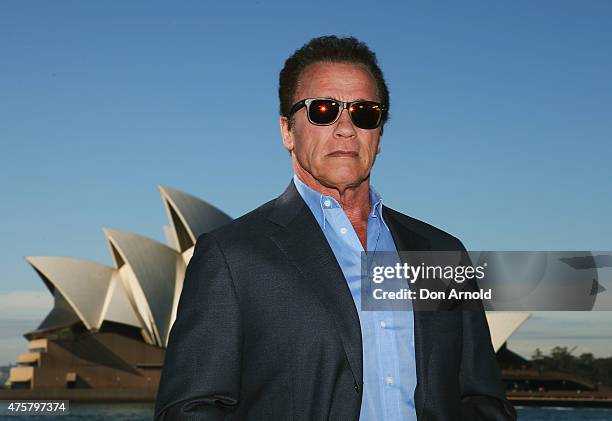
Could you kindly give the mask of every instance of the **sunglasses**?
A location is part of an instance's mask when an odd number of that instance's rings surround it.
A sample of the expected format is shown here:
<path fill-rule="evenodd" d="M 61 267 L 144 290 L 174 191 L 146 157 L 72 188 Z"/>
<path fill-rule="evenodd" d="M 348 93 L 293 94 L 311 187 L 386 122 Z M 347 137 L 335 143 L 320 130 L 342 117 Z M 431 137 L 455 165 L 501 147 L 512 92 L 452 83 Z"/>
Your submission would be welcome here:
<path fill-rule="evenodd" d="M 336 122 L 339 118 L 343 110 L 347 109 L 352 122 L 357 127 L 363 129 L 375 129 L 380 125 L 383 119 L 386 108 L 383 104 L 374 101 L 360 100 L 350 102 L 346 102 L 330 98 L 308 98 L 300 101 L 293 105 L 289 113 L 289 119 L 295 113 L 303 107 L 306 107 L 309 122 L 314 125 L 330 125 Z"/>

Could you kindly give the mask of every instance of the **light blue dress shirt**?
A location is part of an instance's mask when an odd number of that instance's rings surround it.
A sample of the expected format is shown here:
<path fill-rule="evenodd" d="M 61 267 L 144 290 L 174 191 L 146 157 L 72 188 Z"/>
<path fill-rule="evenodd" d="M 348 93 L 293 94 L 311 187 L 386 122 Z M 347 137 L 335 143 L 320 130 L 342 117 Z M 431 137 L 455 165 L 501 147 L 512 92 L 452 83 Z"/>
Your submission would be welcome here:
<path fill-rule="evenodd" d="M 295 186 L 317 220 L 341 268 L 349 287 L 357 309 L 361 326 L 363 349 L 363 395 L 360 417 L 360 421 L 393 421 L 416 420 L 414 393 L 417 382 L 414 345 L 413 316 L 412 311 L 361 311 L 361 254 L 364 249 L 350 221 L 337 201 L 310 188 L 294 175 Z M 382 217 L 382 199 L 370 186 L 370 198 L 371 210 L 367 224 L 367 251 L 397 251 L 390 232 Z"/>

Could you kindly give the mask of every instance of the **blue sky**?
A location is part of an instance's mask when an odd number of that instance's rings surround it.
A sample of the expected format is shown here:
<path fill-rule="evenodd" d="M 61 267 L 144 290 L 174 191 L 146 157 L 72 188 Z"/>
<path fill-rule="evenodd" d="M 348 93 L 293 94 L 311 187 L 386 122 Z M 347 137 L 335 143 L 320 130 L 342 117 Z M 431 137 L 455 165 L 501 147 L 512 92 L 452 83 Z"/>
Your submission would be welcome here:
<path fill-rule="evenodd" d="M 42 283 L 22 258 L 27 255 L 58 255 L 78 257 L 111 264 L 101 227 L 124 229 L 162 240 L 166 217 L 156 185 L 162 184 L 195 194 L 236 217 L 279 194 L 290 181 L 291 169 L 278 132 L 277 76 L 287 56 L 312 37 L 324 34 L 353 35 L 367 42 L 377 54 L 391 90 L 391 116 L 371 181 L 389 206 L 454 233 L 472 250 L 612 250 L 612 170 L 610 164 L 612 154 L 612 5 L 609 1 L 421 2 L 260 2 L 121 2 L 38 2 L 6 1 L 0 3 L 0 244 L 0 292 L 5 298 L 45 292 Z M 612 356 L 612 314 L 551 314 L 534 316 L 511 341 L 524 353 L 549 340 Z M 543 337 L 556 328 L 570 333 L 569 338 Z M 32 322 L 45 312 L 28 301 L 23 305 L 33 307 Z M 12 320 L 0 313 L 0 321 L 7 330 Z"/>

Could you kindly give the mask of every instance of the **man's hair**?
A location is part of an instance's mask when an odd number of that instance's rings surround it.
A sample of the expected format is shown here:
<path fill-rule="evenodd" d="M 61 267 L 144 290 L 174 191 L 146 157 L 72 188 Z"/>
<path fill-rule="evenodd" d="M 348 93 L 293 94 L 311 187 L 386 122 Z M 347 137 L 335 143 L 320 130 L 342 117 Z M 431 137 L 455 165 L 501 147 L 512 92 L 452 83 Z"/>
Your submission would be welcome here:
<path fill-rule="evenodd" d="M 381 102 L 387 110 L 383 115 L 382 125 L 388 120 L 389 100 L 389 92 L 382 71 L 378 65 L 375 53 L 364 43 L 353 37 L 339 37 L 331 35 L 314 38 L 293 53 L 286 61 L 284 66 L 279 75 L 279 88 L 280 114 L 288 118 L 290 110 L 296 98 L 294 98 L 302 73 L 309 65 L 322 62 L 341 63 L 350 63 L 362 66 L 372 75 L 376 84 L 376 90 Z M 291 127 L 291 118 L 288 125 Z"/>

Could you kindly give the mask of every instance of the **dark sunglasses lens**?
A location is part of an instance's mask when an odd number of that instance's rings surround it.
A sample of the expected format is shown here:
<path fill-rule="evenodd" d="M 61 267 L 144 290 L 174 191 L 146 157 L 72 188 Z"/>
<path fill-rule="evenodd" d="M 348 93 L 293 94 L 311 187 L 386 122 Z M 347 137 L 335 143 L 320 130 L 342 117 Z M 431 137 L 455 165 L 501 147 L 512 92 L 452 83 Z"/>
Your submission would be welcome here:
<path fill-rule="evenodd" d="M 364 129 L 374 129 L 379 125 L 382 115 L 382 110 L 380 104 L 374 102 L 364 101 L 352 104 L 349 110 L 353 123 L 358 127 Z"/>
<path fill-rule="evenodd" d="M 316 124 L 321 124 L 323 125 L 332 123 L 336 118 L 338 114 L 340 108 L 340 104 L 336 101 L 332 100 L 321 99 L 321 100 L 318 99 L 311 102 L 309 108 L 309 117 L 311 121 Z"/>

